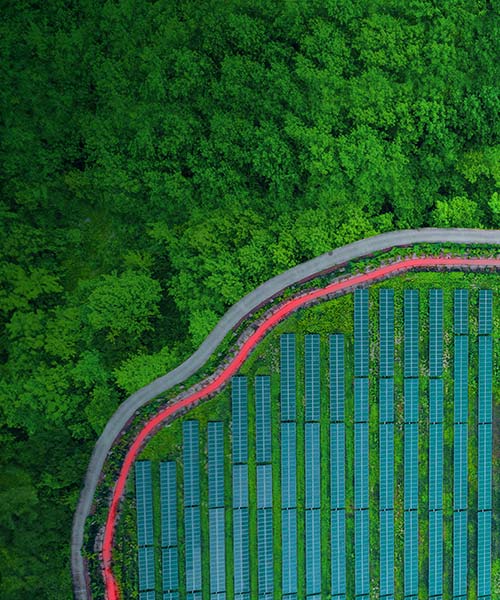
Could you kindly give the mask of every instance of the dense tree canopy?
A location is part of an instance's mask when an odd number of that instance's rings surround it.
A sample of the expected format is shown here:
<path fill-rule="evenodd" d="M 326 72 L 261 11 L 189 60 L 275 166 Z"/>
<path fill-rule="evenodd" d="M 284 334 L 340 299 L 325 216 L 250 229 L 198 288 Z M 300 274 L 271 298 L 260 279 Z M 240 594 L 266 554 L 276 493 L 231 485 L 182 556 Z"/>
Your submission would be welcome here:
<path fill-rule="evenodd" d="M 21 0 L 4 5 L 0 27 L 1 77 L 0 319 L 1 325 L 0 437 L 2 444 L 0 595 L 6 600 L 28 597 L 66 600 L 70 595 L 68 564 L 70 520 L 91 446 L 122 398 L 183 360 L 201 341 L 226 308 L 268 277 L 333 247 L 385 230 L 426 225 L 500 227 L 498 117 L 496 15 L 488 1 L 372 0 L 229 1 L 57 0 L 39 3 Z"/>

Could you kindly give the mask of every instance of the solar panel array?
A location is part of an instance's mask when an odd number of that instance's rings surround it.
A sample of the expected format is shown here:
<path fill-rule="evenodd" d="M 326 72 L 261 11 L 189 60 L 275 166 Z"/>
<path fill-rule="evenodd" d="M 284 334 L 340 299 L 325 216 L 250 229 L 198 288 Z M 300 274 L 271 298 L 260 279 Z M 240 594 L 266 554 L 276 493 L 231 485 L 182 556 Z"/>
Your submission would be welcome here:
<path fill-rule="evenodd" d="M 394 377 L 394 289 L 381 289 L 379 293 L 379 322 L 380 344 L 380 377 Z"/>
<path fill-rule="evenodd" d="M 468 474 L 468 333 L 468 290 L 459 289 L 454 291 L 454 458 L 453 515 L 453 595 L 455 599 L 467 594 L 467 542 Z"/>
<path fill-rule="evenodd" d="M 272 461 L 271 452 L 271 406 L 270 383 L 270 377 L 265 375 L 255 377 L 255 391 L 256 413 L 255 419 L 256 437 L 256 462 L 261 463 L 268 463 Z"/>
<path fill-rule="evenodd" d="M 355 377 L 368 377 L 369 371 L 369 334 L 368 311 L 368 289 L 357 289 L 354 294 L 354 359 L 355 357 L 354 373 Z"/>
<path fill-rule="evenodd" d="M 280 336 L 280 387 L 281 421 L 294 421 L 296 417 L 296 341 L 295 334 L 284 334 Z"/>
<path fill-rule="evenodd" d="M 340 334 L 329 335 L 330 349 L 329 371 L 330 377 L 330 418 L 331 422 L 344 422 L 345 404 L 345 347 L 344 336 Z"/>
<path fill-rule="evenodd" d="M 135 465 L 136 516 L 137 529 L 139 584 L 139 591 L 142 593 L 150 590 L 154 590 L 155 584 L 155 577 L 153 520 L 152 482 L 151 475 L 151 463 L 148 461 L 138 461 Z"/>
<path fill-rule="evenodd" d="M 492 381 L 493 372 L 492 335 L 492 307 L 493 295 L 491 290 L 479 290 L 479 319 L 478 376 L 478 464 L 477 471 L 478 493 L 477 550 L 477 595 L 479 600 L 490 600 L 492 591 L 491 586 L 491 556 L 492 534 Z"/>
<path fill-rule="evenodd" d="M 164 594 L 167 593 L 172 597 L 178 594 L 179 580 L 178 536 L 177 533 L 178 526 L 177 519 L 177 489 L 176 466 L 174 461 L 160 462 L 160 498 L 161 520 L 161 535 L 162 577 L 162 590 Z"/>
<path fill-rule="evenodd" d="M 429 441 L 429 562 L 428 578 L 429 596 L 441 597 L 443 591 L 443 448 L 443 361 L 443 291 L 439 289 L 430 289 L 429 294 Z"/>
<path fill-rule="evenodd" d="M 320 420 L 320 336 L 317 334 L 310 334 L 305 336 L 305 420 L 309 422 Z"/>
<path fill-rule="evenodd" d="M 200 478 L 199 455 L 199 426 L 198 421 L 188 420 L 183 422 L 183 453 L 184 475 L 184 518 L 185 540 L 185 570 L 186 592 L 190 593 L 201 592 L 202 588 L 201 571 L 201 541 L 200 518 Z"/>
<path fill-rule="evenodd" d="M 209 527 L 210 567 L 210 596 L 212 600 L 224 600 L 226 596 L 226 573 L 225 532 L 224 455 L 224 424 L 220 422 L 209 422 L 207 427 L 208 447 L 208 505 Z"/>
<path fill-rule="evenodd" d="M 247 377 L 232 377 L 232 447 L 233 453 L 232 458 L 233 464 L 232 468 L 233 484 L 232 510 L 233 520 L 233 564 L 234 596 L 236 600 L 243 600 L 248 597 L 250 590 L 249 545 L 248 478 L 248 404 Z"/>

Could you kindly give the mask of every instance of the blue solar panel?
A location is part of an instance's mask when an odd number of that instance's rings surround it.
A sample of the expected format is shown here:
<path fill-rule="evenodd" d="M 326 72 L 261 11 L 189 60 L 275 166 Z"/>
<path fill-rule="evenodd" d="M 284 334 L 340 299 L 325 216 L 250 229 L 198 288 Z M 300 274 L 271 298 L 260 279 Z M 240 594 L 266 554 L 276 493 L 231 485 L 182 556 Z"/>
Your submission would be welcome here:
<path fill-rule="evenodd" d="M 355 413 L 354 418 L 355 422 L 367 422 L 369 413 L 369 382 L 368 378 L 354 378 L 354 389 Z"/>
<path fill-rule="evenodd" d="M 492 515 L 491 511 L 478 512 L 477 554 L 477 593 L 478 597 L 487 596 L 491 595 L 491 543 Z"/>
<path fill-rule="evenodd" d="M 435 596 L 443 594 L 443 520 L 442 511 L 429 511 L 429 567 L 428 571 L 429 577 L 429 596 Z"/>
<path fill-rule="evenodd" d="M 468 336 L 455 336 L 455 342 L 454 346 L 455 350 L 454 361 L 454 423 L 465 423 L 468 419 Z"/>
<path fill-rule="evenodd" d="M 443 388 L 443 379 L 429 379 L 429 417 L 430 423 L 443 423 L 443 399 L 444 395 Z"/>
<path fill-rule="evenodd" d="M 419 347 L 419 297 L 418 290 L 410 290 L 408 289 L 404 291 L 404 377 L 418 377 Z"/>
<path fill-rule="evenodd" d="M 223 507 L 225 505 L 224 496 L 224 430 L 222 422 L 208 422 L 208 475 L 209 497 L 209 508 Z"/>
<path fill-rule="evenodd" d="M 296 474 L 297 470 L 296 463 L 296 423 L 281 423 L 281 492 L 282 508 L 296 508 Z"/>
<path fill-rule="evenodd" d="M 184 512 L 185 536 L 185 563 L 186 591 L 191 592 L 201 590 L 202 583 L 201 578 L 201 538 L 200 515 L 200 509 L 197 505 L 196 507 L 185 507 Z"/>
<path fill-rule="evenodd" d="M 233 467 L 233 508 L 243 508 L 248 507 L 248 464 L 235 464 Z"/>
<path fill-rule="evenodd" d="M 297 513 L 296 509 L 290 509 L 286 510 L 282 510 L 282 594 L 295 594 L 297 591 Z"/>
<path fill-rule="evenodd" d="M 492 336 L 479 336 L 479 352 L 478 375 L 478 423 L 492 423 L 492 376 L 493 370 L 492 349 Z"/>
<path fill-rule="evenodd" d="M 394 374 L 394 289 L 381 289 L 379 293 L 379 321 L 380 343 L 380 377 L 392 377 Z"/>
<path fill-rule="evenodd" d="M 226 593 L 226 573 L 225 562 L 226 558 L 225 551 L 225 512 L 224 508 L 211 508 L 209 511 L 209 536 L 210 558 L 210 593 Z"/>
<path fill-rule="evenodd" d="M 419 552 L 418 525 L 418 511 L 414 510 L 406 510 L 404 513 L 404 592 L 405 598 L 413 596 L 417 597 L 418 593 L 418 556 Z"/>
<path fill-rule="evenodd" d="M 186 595 L 186 600 L 202 600 L 202 592 L 200 591 L 191 591 L 193 592 L 188 592 Z"/>
<path fill-rule="evenodd" d="M 151 472 L 151 463 L 148 461 L 139 461 L 135 463 L 136 491 L 136 510 L 137 526 L 138 546 L 153 545 L 153 516 L 152 495 Z"/>
<path fill-rule="evenodd" d="M 408 379 L 404 379 L 404 418 L 406 423 L 418 423 L 419 403 L 419 380 L 415 378 Z"/>
<path fill-rule="evenodd" d="M 246 463 L 248 460 L 248 412 L 247 389 L 247 378 L 241 377 L 232 377 L 232 443 L 233 463 Z"/>
<path fill-rule="evenodd" d="M 255 419 L 256 433 L 256 461 L 262 463 L 271 462 L 271 408 L 270 385 L 270 376 L 256 376 L 255 381 L 256 415 Z"/>
<path fill-rule="evenodd" d="M 333 597 L 345 594 L 346 590 L 346 539 L 345 510 L 331 510 L 331 571 L 332 587 L 331 591 Z"/>
<path fill-rule="evenodd" d="M 320 458 L 320 423 L 305 423 L 305 454 L 304 458 L 305 462 L 305 508 L 320 508 L 321 487 L 320 468 L 321 461 Z"/>
<path fill-rule="evenodd" d="M 149 590 L 151 591 L 144 591 L 139 593 L 139 600 L 155 600 L 156 598 L 155 591 L 153 590 Z M 166 599 L 170 600 L 170 598 Z"/>
<path fill-rule="evenodd" d="M 429 371 L 431 377 L 438 377 L 442 375 L 443 363 L 443 291 L 440 289 L 431 289 L 429 292 Z"/>
<path fill-rule="evenodd" d="M 369 335 L 368 312 L 368 289 L 357 289 L 354 294 L 354 338 L 355 368 L 354 373 L 355 377 L 368 377 L 369 351 Z"/>
<path fill-rule="evenodd" d="M 234 594 L 246 594 L 250 592 L 249 549 L 248 516 L 248 508 L 242 508 L 233 510 L 233 552 L 234 574 Z"/>
<path fill-rule="evenodd" d="M 354 423 L 355 445 L 355 508 L 368 508 L 368 489 L 369 484 L 368 477 L 368 457 L 369 453 L 368 438 L 368 424 L 362 423 Z"/>
<path fill-rule="evenodd" d="M 280 358 L 280 389 L 281 411 L 281 421 L 292 421 L 296 419 L 296 349 L 295 334 L 282 334 L 280 338 L 281 351 Z"/>
<path fill-rule="evenodd" d="M 305 510 L 305 529 L 306 577 L 306 594 L 321 594 L 321 527 L 320 508 Z"/>
<path fill-rule="evenodd" d="M 178 549 L 177 547 L 162 548 L 162 588 L 164 592 L 170 591 L 173 592 L 177 592 L 179 584 L 179 572 Z"/>
<path fill-rule="evenodd" d="M 180 596 L 178 591 L 167 591 L 169 592 L 164 592 L 162 596 L 162 600 L 180 600 Z M 139 600 L 156 600 L 156 597 L 154 592 L 151 593 L 153 594 L 149 597 L 145 597 L 139 596 Z"/>
<path fill-rule="evenodd" d="M 379 427 L 380 453 L 380 509 L 383 510 L 393 508 L 394 502 L 394 424 L 381 424 Z"/>
<path fill-rule="evenodd" d="M 418 476 L 419 472 L 418 441 L 418 424 L 404 424 L 404 506 L 405 510 L 414 509 L 418 509 Z"/>
<path fill-rule="evenodd" d="M 257 512 L 257 543 L 258 565 L 258 587 L 259 599 L 263 596 L 273 593 L 274 587 L 273 546 L 273 516 L 272 509 L 259 509 Z"/>
<path fill-rule="evenodd" d="M 305 421 L 319 421 L 320 417 L 320 336 L 316 334 L 305 335 Z"/>
<path fill-rule="evenodd" d="M 457 511 L 453 513 L 453 596 L 467 595 L 467 511 Z"/>
<path fill-rule="evenodd" d="M 443 489 L 443 424 L 431 424 L 429 428 L 429 510 L 442 509 Z"/>
<path fill-rule="evenodd" d="M 454 510 L 467 509 L 467 455 L 468 433 L 468 428 L 467 424 L 454 424 L 454 485 L 453 504 Z"/>
<path fill-rule="evenodd" d="M 162 547 L 173 546 L 177 546 L 177 494 L 176 465 L 174 461 L 170 461 L 160 463 L 160 493 L 161 515 L 161 543 Z"/>
<path fill-rule="evenodd" d="M 454 295 L 454 333 L 458 335 L 464 335 L 468 334 L 468 289 L 456 289 Z"/>
<path fill-rule="evenodd" d="M 257 478 L 257 508 L 272 508 L 272 464 L 267 464 L 265 465 L 258 465 L 256 470 Z"/>
<path fill-rule="evenodd" d="M 355 596 L 365 595 L 369 595 L 370 589 L 369 558 L 369 515 L 368 510 L 355 510 Z"/>
<path fill-rule="evenodd" d="M 392 378 L 388 378 L 384 379 L 379 379 L 379 420 L 381 423 L 394 422 L 394 382 Z"/>
<path fill-rule="evenodd" d="M 331 485 L 331 509 L 345 508 L 345 427 L 344 423 L 332 423 L 330 426 L 330 457 L 331 477 L 330 481 Z"/>
<path fill-rule="evenodd" d="M 492 290 L 482 289 L 484 290 L 479 290 L 479 326 L 478 331 L 479 335 L 487 335 L 492 333 L 492 305 L 493 295 Z"/>
<path fill-rule="evenodd" d="M 331 421 L 344 421 L 345 391 L 345 377 L 344 373 L 345 367 L 344 363 L 345 359 L 344 352 L 344 336 L 341 334 L 330 335 L 330 417 Z"/>
<path fill-rule="evenodd" d="M 492 424 L 478 425 L 478 510 L 488 510 L 492 508 Z"/>
<path fill-rule="evenodd" d="M 198 506 L 200 501 L 199 484 L 199 430 L 198 421 L 190 420 L 183 422 L 183 453 L 184 475 L 184 506 Z"/>
<path fill-rule="evenodd" d="M 394 593 L 394 514 L 392 510 L 383 510 L 379 512 L 380 520 L 380 596 L 386 596 Z"/>
<path fill-rule="evenodd" d="M 138 552 L 139 582 L 139 591 L 151 590 L 155 588 L 155 572 L 154 549 L 151 545 L 147 547 L 139 547 Z"/>

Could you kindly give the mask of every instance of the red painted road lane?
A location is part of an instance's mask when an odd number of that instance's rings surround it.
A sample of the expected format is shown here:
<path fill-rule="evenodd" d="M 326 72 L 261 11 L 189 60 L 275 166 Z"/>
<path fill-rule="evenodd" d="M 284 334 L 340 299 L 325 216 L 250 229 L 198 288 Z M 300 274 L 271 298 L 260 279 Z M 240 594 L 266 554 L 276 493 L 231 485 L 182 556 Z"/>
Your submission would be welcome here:
<path fill-rule="evenodd" d="M 126 454 L 114 489 L 105 527 L 102 552 L 104 582 L 108 600 L 119 600 L 119 592 L 112 570 L 112 547 L 119 503 L 122 497 L 129 472 L 147 437 L 164 421 L 182 409 L 215 392 L 237 372 L 254 347 L 270 329 L 296 309 L 318 298 L 333 293 L 374 281 L 395 273 L 420 268 L 445 267 L 449 268 L 462 267 L 489 267 L 500 268 L 500 259 L 492 259 L 478 258 L 474 259 L 450 258 L 411 258 L 375 269 L 371 272 L 352 276 L 344 280 L 332 283 L 323 288 L 286 301 L 256 329 L 242 345 L 237 354 L 223 371 L 213 380 L 202 389 L 179 401 L 165 408 L 147 423 L 139 433 Z"/>

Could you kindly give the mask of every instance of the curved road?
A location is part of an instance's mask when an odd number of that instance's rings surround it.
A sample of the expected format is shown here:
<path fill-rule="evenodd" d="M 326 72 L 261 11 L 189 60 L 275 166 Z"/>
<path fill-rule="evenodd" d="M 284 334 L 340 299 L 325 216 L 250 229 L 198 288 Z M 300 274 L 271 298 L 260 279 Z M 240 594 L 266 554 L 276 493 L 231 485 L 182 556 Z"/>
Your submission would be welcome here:
<path fill-rule="evenodd" d="M 72 536 L 72 555 L 71 560 L 75 598 L 79 600 L 85 600 L 91 597 L 85 574 L 85 567 L 81 552 L 85 521 L 89 513 L 100 474 L 108 453 L 114 441 L 136 410 L 152 399 L 189 377 L 201 368 L 226 335 L 243 319 L 258 307 L 291 285 L 313 278 L 318 275 L 332 270 L 344 263 L 395 246 L 405 246 L 418 243 L 452 243 L 473 244 L 477 243 L 500 244 L 500 231 L 493 231 L 458 229 L 420 229 L 387 233 L 350 244 L 295 267 L 261 285 L 236 304 L 226 313 L 196 352 L 177 368 L 146 386 L 128 398 L 119 408 L 108 422 L 94 449 L 89 465 L 84 484 L 74 518 Z"/>

